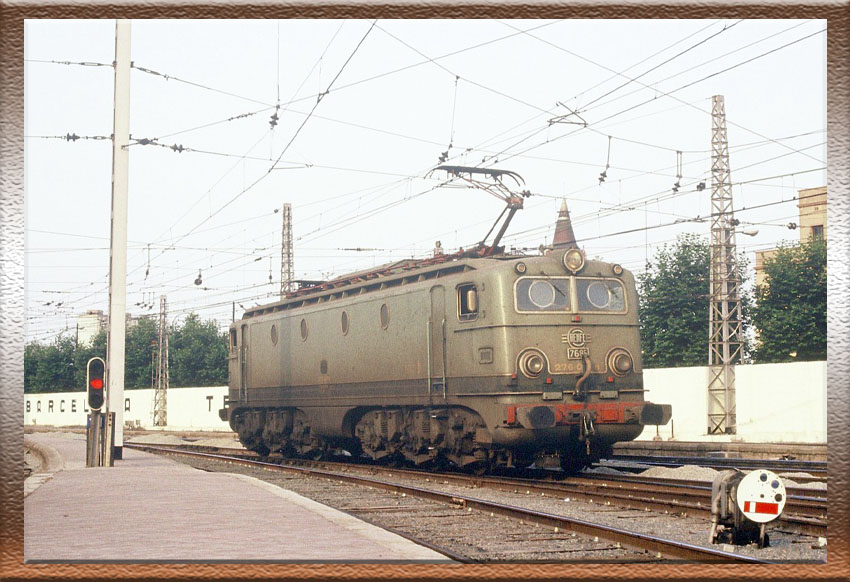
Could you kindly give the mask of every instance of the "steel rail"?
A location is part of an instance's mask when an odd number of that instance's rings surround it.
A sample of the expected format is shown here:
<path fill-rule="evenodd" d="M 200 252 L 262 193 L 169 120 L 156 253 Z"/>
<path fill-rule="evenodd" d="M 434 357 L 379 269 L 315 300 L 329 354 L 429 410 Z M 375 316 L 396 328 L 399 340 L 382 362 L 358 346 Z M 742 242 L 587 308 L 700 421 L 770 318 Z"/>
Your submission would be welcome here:
<path fill-rule="evenodd" d="M 620 475 L 570 476 L 558 481 L 541 480 L 524 478 L 503 478 L 491 476 L 473 476 L 468 474 L 447 472 L 437 474 L 420 470 L 393 468 L 377 465 L 361 465 L 332 461 L 317 461 L 302 459 L 288 459 L 281 457 L 280 462 L 305 466 L 347 470 L 356 468 L 426 480 L 433 479 L 464 486 L 485 487 L 501 491 L 556 497 L 567 497 L 575 500 L 644 511 L 654 511 L 666 514 L 691 515 L 707 518 L 711 516 L 711 487 L 700 481 L 637 478 L 623 479 Z M 827 528 L 826 516 L 827 507 L 825 498 L 794 495 L 789 494 L 785 511 L 776 522 L 786 529 L 804 535 L 825 536 Z M 232 452 L 214 447 L 195 447 L 206 451 L 233 456 Z M 239 451 L 240 458 L 259 459 L 255 452 Z M 185 449 L 193 445 L 157 445 L 166 448 Z"/>
<path fill-rule="evenodd" d="M 646 534 L 594 523 L 588 521 L 460 495 L 447 493 L 360 476 L 340 473 L 313 468 L 282 465 L 230 456 L 219 455 L 168 448 L 151 445 L 133 444 L 125 446 L 141 450 L 186 456 L 279 471 L 291 472 L 376 488 L 466 508 L 505 516 L 523 521 L 560 529 L 587 536 L 598 537 L 634 550 L 654 553 L 657 558 L 666 558 L 689 562 L 758 563 L 770 563 L 770 561 Z"/>

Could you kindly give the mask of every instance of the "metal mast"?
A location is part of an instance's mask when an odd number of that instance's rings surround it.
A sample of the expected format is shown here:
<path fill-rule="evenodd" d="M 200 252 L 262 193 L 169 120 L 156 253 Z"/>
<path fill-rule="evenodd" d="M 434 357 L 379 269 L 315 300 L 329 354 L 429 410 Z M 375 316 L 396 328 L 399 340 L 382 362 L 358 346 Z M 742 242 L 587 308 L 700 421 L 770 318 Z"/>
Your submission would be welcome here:
<path fill-rule="evenodd" d="M 130 35 L 130 20 L 116 20 L 115 31 L 114 96 L 113 150 L 109 282 L 109 329 L 107 337 L 107 410 L 115 413 L 115 436 L 114 459 L 119 460 L 123 459 L 123 434 L 126 312 L 127 226 L 129 165 L 130 70 L 131 66 Z"/>
<path fill-rule="evenodd" d="M 292 288 L 294 276 L 293 244 L 292 229 L 291 203 L 284 203 L 283 208 L 283 216 L 281 258 L 281 272 L 280 295 L 282 299 L 285 294 L 293 290 Z"/>
<path fill-rule="evenodd" d="M 158 355 L 158 362 L 156 374 L 156 380 L 154 402 L 153 422 L 154 426 L 167 426 L 167 390 L 169 386 L 169 369 L 167 304 L 166 296 L 162 294 L 160 301 Z"/>
<path fill-rule="evenodd" d="M 712 96 L 712 213 L 710 260 L 710 312 L 708 402 L 708 434 L 736 434 L 735 363 L 740 360 L 742 349 L 742 318 L 740 292 L 741 279 L 736 263 L 735 222 L 733 213 L 724 96 Z"/>

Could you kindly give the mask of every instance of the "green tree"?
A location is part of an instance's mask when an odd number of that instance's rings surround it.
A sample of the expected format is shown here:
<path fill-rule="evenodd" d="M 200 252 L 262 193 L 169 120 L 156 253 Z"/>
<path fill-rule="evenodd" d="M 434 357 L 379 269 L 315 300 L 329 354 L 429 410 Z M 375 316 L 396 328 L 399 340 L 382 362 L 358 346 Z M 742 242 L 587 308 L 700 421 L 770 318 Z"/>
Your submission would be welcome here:
<path fill-rule="evenodd" d="M 44 356 L 45 347 L 36 341 L 28 343 L 25 347 L 24 358 L 24 384 L 25 392 L 31 392 L 35 393 L 43 391 L 41 386 L 36 381 L 39 367 Z"/>
<path fill-rule="evenodd" d="M 201 321 L 197 314 L 192 313 L 187 317 L 182 326 L 175 328 L 170 335 L 170 386 L 205 386 L 222 385 L 227 383 L 227 333 L 219 333 L 215 320 Z"/>
<path fill-rule="evenodd" d="M 827 295 L 826 242 L 820 239 L 814 239 L 805 243 L 781 247 L 764 262 L 765 282 L 757 287 L 753 322 L 759 332 L 755 358 L 757 362 L 776 362 L 825 360 L 827 343 L 826 332 Z"/>
<path fill-rule="evenodd" d="M 196 314 L 190 314 L 182 325 L 171 330 L 169 342 L 170 385 L 175 387 L 221 385 L 227 383 L 227 333 L 219 333 L 216 322 L 212 320 L 202 322 Z M 101 330 L 89 344 L 77 345 L 75 340 L 67 335 L 60 335 L 49 346 L 34 341 L 25 346 L 24 362 L 25 376 L 24 382 L 25 392 L 51 392 L 85 390 L 87 361 L 95 355 L 106 359 L 107 348 L 106 331 Z M 125 338 L 125 389 L 151 388 L 152 360 L 158 339 L 158 327 L 155 320 L 143 318 L 134 326 L 127 328 Z"/>
<path fill-rule="evenodd" d="M 143 318 L 138 320 L 137 324 L 127 330 L 125 342 L 125 389 L 151 388 L 152 354 L 156 348 L 152 343 L 158 341 L 158 325 L 153 319 Z"/>
<path fill-rule="evenodd" d="M 68 334 L 63 333 L 56 337 L 52 344 L 45 346 L 35 343 L 29 345 L 25 350 L 25 391 L 28 386 L 32 392 L 52 392 L 69 391 L 75 389 L 75 339 Z"/>
<path fill-rule="evenodd" d="M 644 273 L 638 275 L 638 285 L 641 302 L 640 311 L 640 327 L 644 367 L 648 368 L 694 366 L 708 365 L 710 246 L 703 238 L 692 234 L 678 236 L 675 244 L 663 246 L 655 255 Z M 751 298 L 741 285 L 742 318 L 742 334 L 745 338 L 746 325 Z M 738 261 L 739 274 L 745 273 L 746 261 L 742 256 Z"/>

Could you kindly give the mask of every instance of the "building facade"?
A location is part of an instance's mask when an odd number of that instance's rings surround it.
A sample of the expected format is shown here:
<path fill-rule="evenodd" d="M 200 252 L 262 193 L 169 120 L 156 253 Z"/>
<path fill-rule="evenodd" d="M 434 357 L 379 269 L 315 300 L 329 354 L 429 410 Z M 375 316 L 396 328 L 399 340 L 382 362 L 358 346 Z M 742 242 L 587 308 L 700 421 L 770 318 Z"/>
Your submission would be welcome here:
<path fill-rule="evenodd" d="M 108 315 L 104 314 L 103 310 L 87 310 L 85 313 L 77 317 L 76 329 L 77 333 L 77 343 L 80 345 L 90 344 L 98 333 L 102 330 L 107 330 L 109 323 Z M 126 316 L 126 328 L 128 329 L 138 324 L 139 317 L 130 316 L 129 312 Z"/>
<path fill-rule="evenodd" d="M 796 225 L 799 235 L 799 241 L 803 243 L 813 238 L 826 240 L 827 236 L 826 212 L 827 202 L 827 189 L 825 185 L 817 188 L 798 190 L 798 221 Z M 765 261 L 775 255 L 776 248 L 756 252 L 755 261 L 755 285 L 764 285 L 765 280 L 764 265 Z"/>

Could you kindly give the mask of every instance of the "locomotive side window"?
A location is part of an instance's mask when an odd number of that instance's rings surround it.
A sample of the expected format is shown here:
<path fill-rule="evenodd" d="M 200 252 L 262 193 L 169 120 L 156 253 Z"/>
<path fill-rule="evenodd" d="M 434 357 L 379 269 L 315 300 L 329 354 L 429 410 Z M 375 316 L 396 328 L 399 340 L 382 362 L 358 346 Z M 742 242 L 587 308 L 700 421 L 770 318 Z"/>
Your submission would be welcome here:
<path fill-rule="evenodd" d="M 278 331 L 277 326 L 273 324 L 271 328 L 270 334 L 271 336 L 271 341 L 273 345 L 277 345 L 278 341 Z"/>
<path fill-rule="evenodd" d="M 594 311 L 625 312 L 625 293 L 623 285 L 619 280 L 611 279 L 586 279 L 578 278 L 576 282 L 578 295 L 579 311 Z"/>
<path fill-rule="evenodd" d="M 348 335 L 350 321 L 347 312 L 343 311 L 341 317 L 341 330 L 343 335 Z"/>
<path fill-rule="evenodd" d="M 389 317 L 388 307 L 386 304 L 382 304 L 380 310 L 380 324 L 383 329 L 388 329 Z"/>
<path fill-rule="evenodd" d="M 308 326 L 306 320 L 307 319 L 302 319 L 300 325 L 300 329 L 302 340 L 302 341 L 306 341 L 308 334 Z"/>
<path fill-rule="evenodd" d="M 230 333 L 230 346 L 231 350 L 235 350 L 236 349 L 237 339 L 236 330 L 231 328 Z"/>
<path fill-rule="evenodd" d="M 458 298 L 458 318 L 462 321 L 468 321 L 477 319 L 479 310 L 478 303 L 478 295 L 476 286 L 473 284 L 465 284 L 457 286 Z"/>
<path fill-rule="evenodd" d="M 525 277 L 517 280 L 515 287 L 516 310 L 520 312 L 535 312 L 568 311 L 570 307 L 570 283 L 568 278 L 542 277 Z"/>

